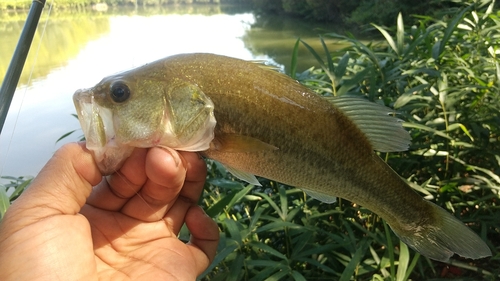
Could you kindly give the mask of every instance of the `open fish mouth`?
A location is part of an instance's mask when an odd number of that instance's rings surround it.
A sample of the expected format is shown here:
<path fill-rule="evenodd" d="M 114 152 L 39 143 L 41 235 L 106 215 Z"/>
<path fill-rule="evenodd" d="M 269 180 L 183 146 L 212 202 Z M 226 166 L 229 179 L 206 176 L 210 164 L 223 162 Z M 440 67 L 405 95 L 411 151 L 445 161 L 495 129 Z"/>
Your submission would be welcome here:
<path fill-rule="evenodd" d="M 86 147 L 94 154 L 94 158 L 100 170 L 104 174 L 109 174 L 115 171 L 121 164 L 126 157 L 132 152 L 132 148 L 129 149 L 119 146 L 115 140 L 115 130 L 113 124 L 113 115 L 111 110 L 100 106 L 95 101 L 92 89 L 80 89 L 74 94 L 73 99 L 80 124 L 86 139 Z"/>
<path fill-rule="evenodd" d="M 94 99 L 93 91 L 84 89 L 85 90 L 78 90 L 73 97 L 79 121 L 87 142 L 87 148 L 92 149 L 98 149 L 107 145 L 115 137 L 115 133 L 112 121 L 112 114 L 111 110 L 99 106 Z"/>

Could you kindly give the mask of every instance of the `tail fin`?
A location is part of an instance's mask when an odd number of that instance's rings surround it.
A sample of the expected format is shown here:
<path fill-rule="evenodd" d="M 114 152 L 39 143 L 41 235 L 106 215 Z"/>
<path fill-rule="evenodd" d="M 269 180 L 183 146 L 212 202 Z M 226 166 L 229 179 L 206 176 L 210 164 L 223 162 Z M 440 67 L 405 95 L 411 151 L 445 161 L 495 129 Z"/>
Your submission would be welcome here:
<path fill-rule="evenodd" d="M 429 258 L 443 262 L 447 262 L 454 253 L 466 258 L 476 259 L 491 256 L 491 251 L 484 241 L 474 232 L 456 218 L 440 207 L 430 202 L 425 201 L 430 207 L 431 211 L 434 215 L 436 224 L 430 225 L 422 225 L 413 231 L 411 235 L 400 235 L 409 231 L 399 231 L 391 227 L 401 240 L 416 251 Z"/>

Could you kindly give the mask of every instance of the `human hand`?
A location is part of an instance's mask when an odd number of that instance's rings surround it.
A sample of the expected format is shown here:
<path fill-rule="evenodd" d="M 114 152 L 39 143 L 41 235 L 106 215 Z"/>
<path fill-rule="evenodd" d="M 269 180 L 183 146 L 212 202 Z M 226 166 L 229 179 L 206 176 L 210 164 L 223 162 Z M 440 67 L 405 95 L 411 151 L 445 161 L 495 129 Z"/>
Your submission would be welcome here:
<path fill-rule="evenodd" d="M 205 163 L 194 153 L 171 151 L 159 148 L 136 149 L 120 170 L 103 179 L 89 152 L 84 148 L 84 144 L 69 144 L 58 150 L 30 186 L 10 207 L 0 225 L 0 280 L 193 280 L 206 269 L 215 255 L 219 237 L 217 225 L 196 204 L 202 191 L 206 173 Z M 191 232 L 191 239 L 186 245 L 176 237 L 184 221 Z"/>

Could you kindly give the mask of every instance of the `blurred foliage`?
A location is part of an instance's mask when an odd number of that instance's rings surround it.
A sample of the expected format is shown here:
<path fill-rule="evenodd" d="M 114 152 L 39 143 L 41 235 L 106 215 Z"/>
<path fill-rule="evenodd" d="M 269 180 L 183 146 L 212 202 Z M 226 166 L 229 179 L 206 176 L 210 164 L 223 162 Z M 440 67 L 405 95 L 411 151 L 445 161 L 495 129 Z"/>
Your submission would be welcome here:
<path fill-rule="evenodd" d="M 251 0 L 255 8 L 262 13 L 271 13 L 275 14 L 284 13 L 317 21 L 325 21 L 348 24 L 348 30 L 353 30 L 353 27 L 363 26 L 371 22 L 381 25 L 391 26 L 398 13 L 408 16 L 414 14 L 434 16 L 440 16 L 448 14 L 448 9 L 455 8 L 460 6 L 461 0 L 450 0 L 446 1 L 436 0 L 423 0 L 419 1 L 407 0 L 301 0 Z"/>
<path fill-rule="evenodd" d="M 6 211 L 12 202 L 28 187 L 32 180 L 32 177 L 16 177 L 5 176 L 0 178 L 9 182 L 7 183 L 0 184 L 0 220 L 2 219 Z"/>

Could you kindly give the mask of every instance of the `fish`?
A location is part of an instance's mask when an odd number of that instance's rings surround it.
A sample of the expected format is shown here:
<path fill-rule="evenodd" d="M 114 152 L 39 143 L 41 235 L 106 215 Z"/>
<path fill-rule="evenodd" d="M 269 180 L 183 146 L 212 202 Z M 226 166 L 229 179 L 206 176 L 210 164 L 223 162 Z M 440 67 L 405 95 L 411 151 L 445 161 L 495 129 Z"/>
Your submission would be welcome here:
<path fill-rule="evenodd" d="M 393 110 L 362 98 L 349 96 L 323 97 L 291 78 L 262 64 L 214 54 L 196 53 L 175 55 L 107 77 L 93 87 L 76 91 L 73 98 L 82 129 L 99 169 L 105 174 L 115 172 L 136 147 L 162 146 L 184 151 L 194 151 L 219 162 L 236 177 L 259 186 L 258 176 L 300 188 L 312 197 L 326 203 L 334 203 L 337 197 L 344 198 L 369 209 L 385 220 L 397 236 L 406 244 L 426 257 L 445 262 L 455 254 L 466 258 L 477 259 L 492 255 L 489 247 L 477 234 L 448 212 L 417 194 L 377 153 L 403 151 L 409 148 L 411 138 L 399 119 L 393 116 Z"/>

